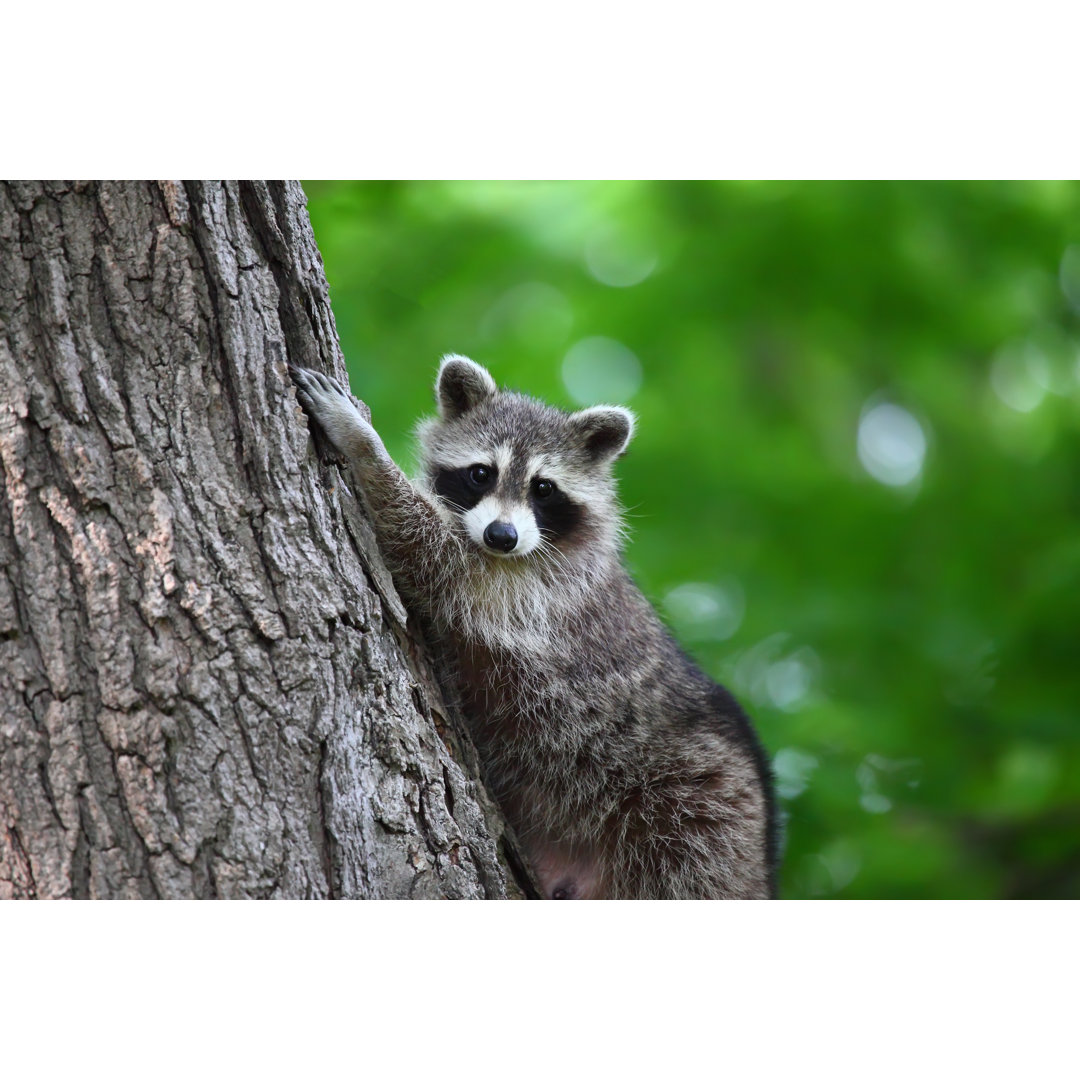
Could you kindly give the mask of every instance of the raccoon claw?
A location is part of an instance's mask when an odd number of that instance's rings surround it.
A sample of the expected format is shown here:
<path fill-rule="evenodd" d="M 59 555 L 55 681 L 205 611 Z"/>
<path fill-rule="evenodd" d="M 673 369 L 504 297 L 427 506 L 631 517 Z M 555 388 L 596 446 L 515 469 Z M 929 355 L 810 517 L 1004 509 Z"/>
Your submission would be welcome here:
<path fill-rule="evenodd" d="M 370 423 L 370 411 L 367 406 L 357 400 L 335 379 L 318 371 L 290 366 L 289 373 L 296 387 L 297 399 L 312 422 L 311 426 L 316 437 L 316 447 L 321 453 L 324 448 L 320 446 L 318 432 L 322 433 L 340 456 L 326 458 L 343 464 L 356 450 L 358 437 L 362 442 L 378 442 Z"/>
<path fill-rule="evenodd" d="M 289 372 L 295 384 L 306 393 L 309 397 L 316 398 L 322 394 L 336 394 L 342 396 L 347 396 L 342 387 L 332 378 L 320 372 L 309 369 L 289 366 Z"/>
<path fill-rule="evenodd" d="M 324 422 L 329 412 L 350 406 L 359 412 L 360 416 L 365 422 L 370 423 L 371 417 L 370 410 L 366 404 L 356 398 L 335 379 L 318 371 L 289 365 L 289 373 L 297 389 L 297 396 L 306 411 L 325 426 Z"/>

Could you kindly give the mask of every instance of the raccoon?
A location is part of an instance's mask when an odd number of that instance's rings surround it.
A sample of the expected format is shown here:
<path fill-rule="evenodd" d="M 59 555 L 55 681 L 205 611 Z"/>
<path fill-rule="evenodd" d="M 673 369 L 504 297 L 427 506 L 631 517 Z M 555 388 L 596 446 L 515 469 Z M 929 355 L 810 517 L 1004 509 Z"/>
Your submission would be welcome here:
<path fill-rule="evenodd" d="M 434 386 L 439 415 L 419 424 L 420 476 L 412 483 L 392 461 L 359 402 L 331 378 L 311 370 L 291 369 L 300 403 L 352 467 L 370 509 L 382 553 L 406 602 L 431 630 L 481 757 L 485 781 L 512 826 L 546 899 L 774 898 L 778 833 L 769 766 L 753 727 L 730 693 L 707 677 L 681 650 L 621 564 L 623 528 L 611 466 L 626 450 L 636 423 L 627 408 L 603 405 L 568 413 L 498 387 L 487 370 L 464 356 L 444 357 Z"/>

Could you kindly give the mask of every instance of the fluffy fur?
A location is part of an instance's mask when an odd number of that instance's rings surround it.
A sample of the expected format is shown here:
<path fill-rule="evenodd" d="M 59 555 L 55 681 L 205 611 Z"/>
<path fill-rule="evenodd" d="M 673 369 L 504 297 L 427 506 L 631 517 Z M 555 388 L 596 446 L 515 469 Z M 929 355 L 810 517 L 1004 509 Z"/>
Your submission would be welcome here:
<path fill-rule="evenodd" d="M 464 357 L 447 356 L 436 380 L 437 417 L 420 423 L 421 475 L 412 484 L 394 464 L 356 401 L 328 376 L 294 369 L 299 401 L 350 463 L 371 510 L 381 548 L 406 600 L 431 628 L 483 759 L 486 780 L 518 835 L 547 898 L 767 898 L 775 895 L 776 827 L 768 764 L 750 723 L 729 693 L 706 677 L 681 651 L 620 564 L 622 528 L 611 467 L 633 437 L 634 417 L 623 407 L 600 406 L 568 414 L 521 395 L 500 391 L 487 371 Z"/>

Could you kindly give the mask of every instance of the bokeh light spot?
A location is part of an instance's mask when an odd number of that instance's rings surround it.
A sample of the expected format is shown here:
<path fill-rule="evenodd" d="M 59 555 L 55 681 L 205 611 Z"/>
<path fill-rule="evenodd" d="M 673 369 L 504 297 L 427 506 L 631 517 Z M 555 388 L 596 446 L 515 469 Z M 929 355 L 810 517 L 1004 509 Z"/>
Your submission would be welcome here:
<path fill-rule="evenodd" d="M 797 797 L 807 789 L 812 774 L 819 764 L 817 757 L 805 751 L 790 746 L 778 750 L 773 759 L 773 770 L 776 780 L 777 795 L 784 799 L 792 799 Z"/>
<path fill-rule="evenodd" d="M 610 338 L 595 336 L 580 340 L 571 347 L 565 356 L 562 367 L 563 381 L 571 397 L 580 404 L 620 403 L 629 399 L 640 389 L 643 376 L 642 367 L 636 355 L 624 345 Z"/>
<path fill-rule="evenodd" d="M 741 624 L 745 610 L 745 596 L 737 582 L 729 581 L 721 585 L 691 582 L 673 588 L 664 596 L 664 606 L 681 637 L 691 640 L 726 640 L 733 636 Z"/>
<path fill-rule="evenodd" d="M 596 229 L 589 235 L 584 248 L 584 260 L 589 273 L 603 284 L 614 287 L 629 287 L 644 281 L 656 268 L 658 259 L 654 250 L 617 228 L 607 225 Z"/>
<path fill-rule="evenodd" d="M 857 875 L 861 865 L 859 854 L 851 843 L 843 839 L 838 839 L 826 847 L 819 856 L 831 879 L 833 891 L 839 891 L 851 883 Z"/>
<path fill-rule="evenodd" d="M 866 812 L 874 814 L 883 814 L 888 812 L 892 807 L 892 802 L 888 797 L 878 792 L 864 792 L 860 798 L 860 804 Z"/>
<path fill-rule="evenodd" d="M 506 290 L 485 313 L 480 325 L 480 333 L 487 341 L 505 337 L 516 343 L 526 343 L 538 349 L 559 347 L 566 339 L 573 325 L 573 311 L 570 303 L 561 291 L 543 282 L 526 282 Z"/>
<path fill-rule="evenodd" d="M 851 842 L 840 837 L 825 847 L 821 852 L 805 856 L 800 865 L 802 882 L 806 895 L 813 897 L 831 895 L 843 889 L 855 879 L 861 867 L 862 861 L 856 848 Z"/>
<path fill-rule="evenodd" d="M 777 633 L 766 638 L 739 654 L 734 663 L 732 677 L 737 690 L 751 698 L 757 705 L 774 707 L 786 712 L 795 712 L 808 703 L 821 668 L 820 659 L 814 650 L 805 645 L 785 654 L 785 646 L 790 638 L 788 633 Z"/>
<path fill-rule="evenodd" d="M 890 759 L 880 754 L 870 753 L 865 756 L 856 769 L 856 778 L 861 790 L 859 802 L 864 811 L 873 814 L 885 814 L 893 808 L 894 800 L 881 789 L 883 778 L 895 795 L 899 785 L 915 790 L 919 785 L 919 773 L 922 763 L 920 759 Z"/>
<path fill-rule="evenodd" d="M 1000 351 L 991 366 L 990 379 L 991 386 L 1000 400 L 1015 412 L 1029 413 L 1041 404 L 1051 386 L 1051 375 L 1050 366 L 1046 356 L 1034 343 L 1029 342 L 1018 345 L 1010 345 Z"/>
<path fill-rule="evenodd" d="M 799 655 L 810 650 L 801 650 L 796 653 L 779 661 L 769 665 L 765 675 L 766 690 L 770 699 L 774 705 L 784 711 L 792 711 L 798 707 L 809 693 L 812 682 L 811 664 L 807 662 L 805 655 Z"/>
<path fill-rule="evenodd" d="M 926 436 L 919 421 L 905 409 L 892 403 L 882 403 L 865 410 L 858 426 L 857 451 L 860 462 L 869 474 L 881 483 L 890 486 L 902 487 L 916 481 L 922 472 L 927 446 Z"/>

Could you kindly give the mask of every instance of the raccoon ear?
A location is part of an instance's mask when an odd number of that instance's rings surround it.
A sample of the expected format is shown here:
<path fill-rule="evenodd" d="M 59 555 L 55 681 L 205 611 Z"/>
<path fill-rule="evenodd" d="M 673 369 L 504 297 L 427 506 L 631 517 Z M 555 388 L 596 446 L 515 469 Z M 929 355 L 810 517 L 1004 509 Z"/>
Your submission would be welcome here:
<path fill-rule="evenodd" d="M 462 415 L 497 393 L 497 386 L 487 370 L 467 357 L 449 353 L 442 359 L 435 386 L 435 394 L 440 416 L 445 420 L 454 419 Z"/>
<path fill-rule="evenodd" d="M 635 418 L 628 409 L 618 406 L 596 406 L 572 414 L 569 420 L 572 433 L 592 458 L 598 462 L 611 461 L 624 453 L 634 432 Z"/>

